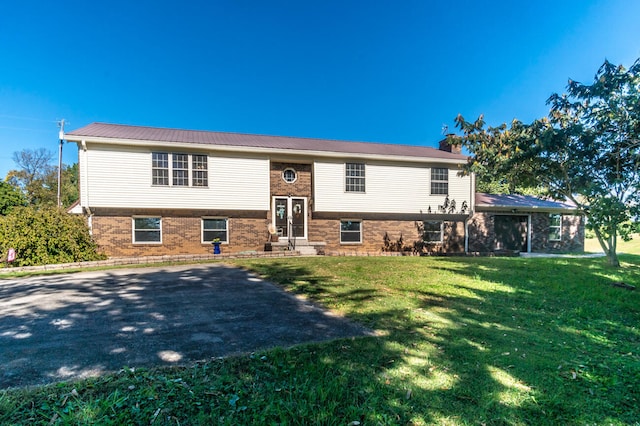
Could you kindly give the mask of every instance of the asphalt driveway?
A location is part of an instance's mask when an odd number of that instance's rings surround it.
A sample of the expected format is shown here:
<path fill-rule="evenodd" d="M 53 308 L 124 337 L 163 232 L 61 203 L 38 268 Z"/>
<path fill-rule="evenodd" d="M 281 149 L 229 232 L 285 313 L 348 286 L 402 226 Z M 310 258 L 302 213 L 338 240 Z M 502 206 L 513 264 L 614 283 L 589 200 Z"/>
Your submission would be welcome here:
<path fill-rule="evenodd" d="M 281 346 L 286 347 L 302 343 L 369 334 L 363 327 L 326 312 L 245 271 L 220 264 L 102 271 L 6 280 L 0 280 L 0 388 L 40 384 L 98 375 L 128 367 L 184 364 L 195 361 Z"/>

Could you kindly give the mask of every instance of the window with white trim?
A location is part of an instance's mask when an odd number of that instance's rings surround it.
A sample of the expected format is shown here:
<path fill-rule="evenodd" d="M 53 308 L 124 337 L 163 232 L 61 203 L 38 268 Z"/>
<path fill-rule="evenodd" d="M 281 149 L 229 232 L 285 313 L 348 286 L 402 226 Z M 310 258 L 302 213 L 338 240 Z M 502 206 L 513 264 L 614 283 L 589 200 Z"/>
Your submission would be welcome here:
<path fill-rule="evenodd" d="M 173 159 L 172 166 L 173 182 L 173 186 L 189 186 L 189 159 L 187 154 L 172 154 Z"/>
<path fill-rule="evenodd" d="M 431 195 L 448 195 L 448 180 L 449 170 L 446 168 L 435 168 L 435 167 L 431 169 Z"/>
<path fill-rule="evenodd" d="M 423 221 L 423 241 L 427 243 L 441 243 L 443 240 L 443 221 Z"/>
<path fill-rule="evenodd" d="M 345 192 L 358 192 L 365 193 L 365 163 L 345 163 Z"/>
<path fill-rule="evenodd" d="M 183 186 L 204 187 L 208 186 L 208 172 L 207 155 L 199 154 L 189 154 L 158 152 L 152 152 L 152 185 L 157 186 Z"/>
<path fill-rule="evenodd" d="M 217 239 L 221 242 L 226 243 L 228 242 L 228 218 L 202 218 L 202 243 L 209 243 Z"/>
<path fill-rule="evenodd" d="M 208 187 L 208 164 L 207 155 L 193 154 L 192 157 L 192 186 L 199 187 Z"/>
<path fill-rule="evenodd" d="M 285 182 L 290 183 L 294 183 L 297 179 L 297 174 L 295 170 L 291 168 L 286 168 L 282 173 L 282 177 Z"/>
<path fill-rule="evenodd" d="M 152 155 L 152 185 L 167 186 L 169 185 L 169 154 L 165 153 L 153 152 Z"/>
<path fill-rule="evenodd" d="M 162 243 L 162 221 L 161 217 L 132 217 L 133 237 L 133 243 Z"/>
<path fill-rule="evenodd" d="M 562 234 L 562 214 L 549 214 L 549 241 L 560 241 Z"/>
<path fill-rule="evenodd" d="M 349 243 L 354 244 L 362 242 L 362 222 L 355 220 L 344 220 L 340 222 L 340 243 Z"/>

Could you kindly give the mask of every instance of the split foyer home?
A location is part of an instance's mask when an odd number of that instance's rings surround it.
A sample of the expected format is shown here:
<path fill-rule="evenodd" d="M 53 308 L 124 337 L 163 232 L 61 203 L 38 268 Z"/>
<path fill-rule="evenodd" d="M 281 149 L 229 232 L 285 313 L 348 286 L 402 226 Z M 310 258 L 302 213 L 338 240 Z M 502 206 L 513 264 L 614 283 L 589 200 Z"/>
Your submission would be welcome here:
<path fill-rule="evenodd" d="M 531 252 L 542 251 L 582 251 L 584 236 L 583 220 L 570 204 L 522 196 L 496 196 L 476 193 L 474 176 L 460 173 L 468 158 L 443 141 L 438 149 L 428 147 L 159 128 L 94 123 L 66 134 L 64 139 L 78 144 L 80 198 L 77 210 L 86 216 L 93 236 L 103 251 L 111 257 L 176 254 L 195 254 L 211 252 L 212 242 L 220 241 L 224 252 L 230 253 L 285 248 L 330 254 L 346 252 L 380 252 L 385 241 L 402 239 L 407 243 L 417 240 L 419 223 L 429 250 L 442 253 L 487 253 L 503 250 Z"/>

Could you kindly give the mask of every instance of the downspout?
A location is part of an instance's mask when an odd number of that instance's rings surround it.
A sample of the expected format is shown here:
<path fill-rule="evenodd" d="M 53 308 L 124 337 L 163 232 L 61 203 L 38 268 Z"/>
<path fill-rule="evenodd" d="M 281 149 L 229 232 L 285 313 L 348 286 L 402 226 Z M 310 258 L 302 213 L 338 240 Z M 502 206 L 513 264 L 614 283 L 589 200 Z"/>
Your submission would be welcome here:
<path fill-rule="evenodd" d="M 476 184 L 475 173 L 472 172 L 470 175 L 470 196 L 469 217 L 465 221 L 465 254 L 469 254 L 469 221 L 475 212 L 475 194 Z"/>

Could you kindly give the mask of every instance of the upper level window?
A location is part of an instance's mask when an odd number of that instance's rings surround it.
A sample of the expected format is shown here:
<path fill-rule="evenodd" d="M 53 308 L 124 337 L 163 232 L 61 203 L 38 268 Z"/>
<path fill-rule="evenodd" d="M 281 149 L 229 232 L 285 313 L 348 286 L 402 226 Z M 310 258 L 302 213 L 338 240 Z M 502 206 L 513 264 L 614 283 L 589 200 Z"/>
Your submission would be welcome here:
<path fill-rule="evenodd" d="M 449 170 L 446 168 L 431 168 L 431 195 L 448 195 L 448 180 Z"/>
<path fill-rule="evenodd" d="M 200 186 L 204 187 L 208 186 L 208 170 L 207 155 L 200 155 L 192 154 L 192 186 Z"/>
<path fill-rule="evenodd" d="M 550 214 L 549 217 L 550 226 L 549 227 L 549 241 L 561 241 L 562 218 L 562 214 Z"/>
<path fill-rule="evenodd" d="M 288 183 L 294 183 L 297 179 L 297 175 L 295 170 L 291 168 L 286 168 L 282 173 L 283 180 Z"/>
<path fill-rule="evenodd" d="M 168 153 L 158 153 L 154 152 L 152 155 L 152 185 L 169 185 L 169 168 Z"/>
<path fill-rule="evenodd" d="M 159 186 L 187 186 L 204 187 L 208 186 L 208 176 L 207 155 L 195 154 L 186 154 L 170 153 L 152 152 L 152 185 Z"/>
<path fill-rule="evenodd" d="M 187 154 L 172 154 L 173 158 L 173 186 L 189 186 L 189 160 Z"/>
<path fill-rule="evenodd" d="M 162 243 L 161 232 L 161 217 L 133 217 L 133 243 Z"/>
<path fill-rule="evenodd" d="M 345 191 L 348 192 L 365 192 L 365 163 L 347 163 L 345 168 L 346 172 Z"/>
<path fill-rule="evenodd" d="M 438 243 L 442 242 L 442 238 L 443 234 L 442 229 L 442 221 L 423 221 L 423 240 L 428 243 Z"/>

